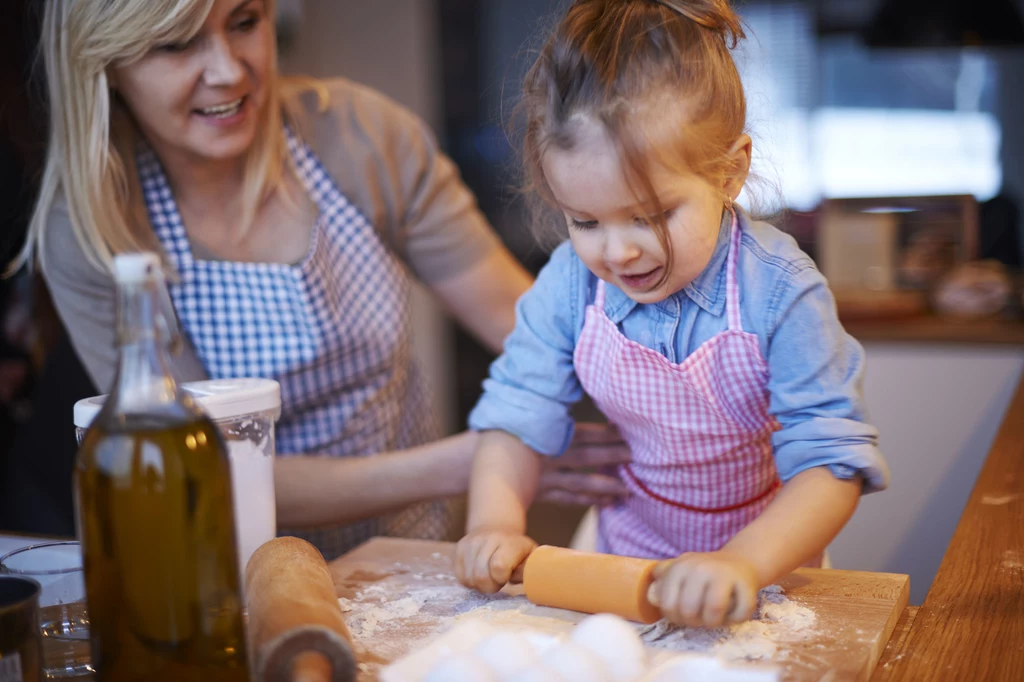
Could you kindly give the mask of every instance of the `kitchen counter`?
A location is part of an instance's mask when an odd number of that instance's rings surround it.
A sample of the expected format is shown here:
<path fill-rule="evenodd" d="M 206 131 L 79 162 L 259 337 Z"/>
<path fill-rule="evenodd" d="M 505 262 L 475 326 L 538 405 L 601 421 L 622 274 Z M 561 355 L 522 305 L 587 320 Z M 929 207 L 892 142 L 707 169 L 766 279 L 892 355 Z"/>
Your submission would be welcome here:
<path fill-rule="evenodd" d="M 860 342 L 882 342 L 1024 346 L 1024 320 L 991 319 L 972 321 L 962 321 L 929 315 L 901 320 L 869 321 L 853 319 L 842 320 L 845 329 Z"/>
<path fill-rule="evenodd" d="M 837 568 L 904 573 L 911 575 L 911 604 L 921 606 L 935 578 L 988 453 L 1024 373 L 1024 323 L 992 321 L 968 324 L 923 317 L 912 320 L 855 324 L 845 322 L 866 349 L 866 371 L 863 385 L 866 413 L 880 434 L 880 447 L 892 470 L 891 487 L 885 492 L 864 497 L 854 517 L 829 548 Z"/>
<path fill-rule="evenodd" d="M 933 586 L 920 609 L 904 609 L 898 623 L 894 622 L 883 654 L 884 639 L 878 644 L 881 661 L 872 679 L 881 682 L 927 679 L 956 680 L 1019 680 L 1024 669 L 1024 543 L 1024 399 L 1024 377 L 1018 385 L 950 543 Z M 34 542 L 34 538 L 19 536 L 0 536 L 0 553 Z M 333 564 L 336 582 L 348 574 L 345 563 L 352 555 Z M 844 593 L 835 593 L 839 601 Z"/>
<path fill-rule="evenodd" d="M 521 595 L 521 587 L 509 587 L 492 611 L 484 598 L 456 585 L 450 568 L 454 544 L 377 537 L 330 564 L 339 596 L 346 599 L 347 618 L 363 665 L 362 681 L 374 681 L 380 667 L 426 644 L 440 629 L 467 616 L 470 609 L 481 619 L 566 632 L 583 614 L 531 605 Z M 814 612 L 813 628 L 799 634 L 791 632 L 771 643 L 785 682 L 868 680 L 908 601 L 908 578 L 904 575 L 835 570 L 801 569 L 780 581 L 788 599 Z"/>
<path fill-rule="evenodd" d="M 1020 680 L 1024 674 L 1024 530 L 1024 380 L 1021 380 L 953 537 L 931 589 L 901 643 L 896 641 L 885 665 L 879 667 L 873 679 L 879 682 L 900 682 L 925 679 L 958 680 Z"/>

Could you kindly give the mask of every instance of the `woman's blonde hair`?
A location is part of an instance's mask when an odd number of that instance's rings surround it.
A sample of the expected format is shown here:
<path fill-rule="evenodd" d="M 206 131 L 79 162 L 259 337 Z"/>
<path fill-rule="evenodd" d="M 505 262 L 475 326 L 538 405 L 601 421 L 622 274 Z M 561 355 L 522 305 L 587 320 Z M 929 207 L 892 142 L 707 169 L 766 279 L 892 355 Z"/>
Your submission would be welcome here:
<path fill-rule="evenodd" d="M 36 253 L 42 258 L 48 218 L 58 197 L 65 198 L 73 231 L 91 264 L 108 271 L 114 254 L 160 247 L 148 223 L 134 162 L 138 134 L 125 107 L 112 96 L 106 71 L 112 63 L 130 63 L 143 57 L 156 45 L 187 41 L 199 32 L 215 0 L 47 0 L 41 39 L 41 50 L 46 72 L 50 117 L 49 145 L 41 187 L 24 248 L 10 268 L 11 272 L 30 262 Z M 268 102 L 261 114 L 257 136 L 246 158 L 241 230 L 246 230 L 284 172 L 287 149 L 283 131 L 278 78 L 274 77 L 268 81 Z M 265 0 L 268 20 L 273 21 L 275 0 Z"/>

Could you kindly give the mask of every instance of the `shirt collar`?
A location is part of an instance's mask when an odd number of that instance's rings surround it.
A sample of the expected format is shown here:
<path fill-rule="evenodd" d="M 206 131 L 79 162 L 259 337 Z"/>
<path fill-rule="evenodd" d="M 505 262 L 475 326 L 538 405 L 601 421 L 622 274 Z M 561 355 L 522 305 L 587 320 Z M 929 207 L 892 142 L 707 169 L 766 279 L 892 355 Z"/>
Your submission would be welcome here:
<path fill-rule="evenodd" d="M 716 244 L 711 258 L 708 264 L 698 277 L 681 291 L 656 304 L 669 312 L 677 311 L 673 299 L 685 296 L 708 313 L 718 316 L 723 314 L 725 306 L 725 291 L 726 285 L 724 273 L 728 255 L 731 233 L 732 214 L 726 209 L 723 215 Z M 606 282 L 606 314 L 616 324 L 620 323 L 638 304 L 615 285 Z M 737 219 L 742 222 L 744 215 L 737 206 Z"/>

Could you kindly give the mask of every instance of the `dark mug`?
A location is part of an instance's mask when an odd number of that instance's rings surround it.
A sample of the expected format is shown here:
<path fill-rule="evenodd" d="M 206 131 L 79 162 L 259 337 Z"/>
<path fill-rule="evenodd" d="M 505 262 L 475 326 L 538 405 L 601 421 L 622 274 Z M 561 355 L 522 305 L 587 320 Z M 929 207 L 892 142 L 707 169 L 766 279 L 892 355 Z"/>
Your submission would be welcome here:
<path fill-rule="evenodd" d="M 32 579 L 0 574 L 0 682 L 39 682 L 43 681 L 42 668 L 42 640 L 39 611 L 40 584 Z"/>

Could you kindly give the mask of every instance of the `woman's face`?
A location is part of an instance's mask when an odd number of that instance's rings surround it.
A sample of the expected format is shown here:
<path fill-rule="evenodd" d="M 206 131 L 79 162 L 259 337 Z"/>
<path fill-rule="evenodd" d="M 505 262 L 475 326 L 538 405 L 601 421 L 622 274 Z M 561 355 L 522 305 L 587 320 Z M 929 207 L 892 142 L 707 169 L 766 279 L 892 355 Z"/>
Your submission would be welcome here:
<path fill-rule="evenodd" d="M 254 141 L 262 111 L 267 104 L 269 82 L 275 75 L 274 36 L 272 18 L 267 16 L 264 0 L 216 0 L 199 34 L 186 43 L 157 46 L 137 62 L 113 66 L 110 73 L 112 85 L 127 106 L 146 138 L 162 158 L 173 157 L 192 163 L 239 160 Z"/>

